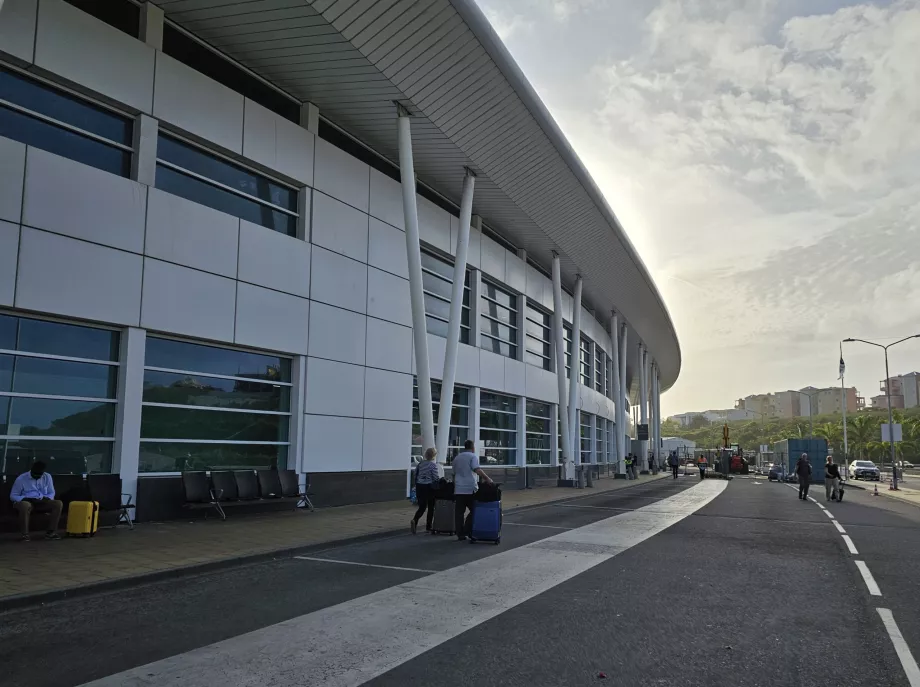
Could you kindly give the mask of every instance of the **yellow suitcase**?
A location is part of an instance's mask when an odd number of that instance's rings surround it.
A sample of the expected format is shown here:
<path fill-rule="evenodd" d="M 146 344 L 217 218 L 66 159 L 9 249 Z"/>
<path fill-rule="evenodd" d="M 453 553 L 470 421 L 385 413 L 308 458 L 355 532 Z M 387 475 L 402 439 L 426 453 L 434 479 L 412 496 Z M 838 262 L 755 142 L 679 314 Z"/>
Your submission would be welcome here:
<path fill-rule="evenodd" d="M 74 501 L 70 503 L 67 516 L 67 536 L 73 536 L 90 537 L 94 535 L 98 528 L 99 502 L 91 501 Z"/>

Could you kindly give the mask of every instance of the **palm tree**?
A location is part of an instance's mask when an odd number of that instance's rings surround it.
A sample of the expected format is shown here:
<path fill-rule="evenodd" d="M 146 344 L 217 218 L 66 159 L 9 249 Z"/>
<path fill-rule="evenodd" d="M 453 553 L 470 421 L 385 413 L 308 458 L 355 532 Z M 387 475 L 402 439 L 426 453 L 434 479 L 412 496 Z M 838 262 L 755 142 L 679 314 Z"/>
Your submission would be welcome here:
<path fill-rule="evenodd" d="M 825 439 L 835 455 L 842 455 L 842 450 L 840 450 L 842 445 L 842 427 L 835 423 L 826 422 L 816 427 L 814 433 L 817 436 Z"/>
<path fill-rule="evenodd" d="M 858 415 L 848 419 L 848 440 L 856 455 L 864 458 L 867 454 L 867 447 L 870 442 L 874 442 L 878 434 L 878 430 L 879 424 L 877 418 L 867 415 Z"/>

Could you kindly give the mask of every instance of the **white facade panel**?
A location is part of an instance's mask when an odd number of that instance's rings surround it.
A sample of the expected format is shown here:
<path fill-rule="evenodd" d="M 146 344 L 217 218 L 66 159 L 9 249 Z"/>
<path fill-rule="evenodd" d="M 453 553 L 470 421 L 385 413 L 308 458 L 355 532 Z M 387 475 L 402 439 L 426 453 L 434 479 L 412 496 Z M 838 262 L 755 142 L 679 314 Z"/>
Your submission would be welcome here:
<path fill-rule="evenodd" d="M 370 168 L 364 163 L 326 141 L 318 139 L 315 145 L 314 188 L 367 213 L 369 208 Z"/>
<path fill-rule="evenodd" d="M 525 265 L 525 279 L 526 283 L 524 292 L 528 299 L 533 301 L 538 305 L 543 305 L 544 293 L 545 284 L 549 282 L 540 272 L 530 265 Z"/>
<path fill-rule="evenodd" d="M 307 354 L 308 345 L 309 300 L 242 282 L 237 282 L 235 342 L 242 345 L 279 351 L 294 354 Z"/>
<path fill-rule="evenodd" d="M 404 211 L 402 199 L 401 184 L 378 170 L 370 168 L 369 214 L 384 222 L 400 229 L 404 229 Z"/>
<path fill-rule="evenodd" d="M 520 258 L 509 251 L 505 250 L 505 284 L 512 289 L 520 293 L 526 293 L 526 263 Z"/>
<path fill-rule="evenodd" d="M 313 186 L 314 135 L 302 127 L 288 120 L 247 98 L 244 103 L 243 156 L 308 186 Z"/>
<path fill-rule="evenodd" d="M 503 283 L 505 282 L 505 272 L 506 262 L 505 255 L 507 251 L 501 246 L 487 236 L 481 236 L 481 270 L 490 277 Z"/>
<path fill-rule="evenodd" d="M 311 242 L 319 246 L 361 262 L 367 262 L 368 252 L 368 224 L 369 218 L 367 214 L 322 193 L 316 191 L 313 195 L 313 209 Z"/>
<path fill-rule="evenodd" d="M 29 228 L 24 226 L 21 231 L 15 307 L 117 324 L 136 325 L 140 316 L 142 260 L 141 256 Z"/>
<path fill-rule="evenodd" d="M 0 51 L 29 63 L 33 61 L 37 0 L 8 0 L 0 4 Z"/>
<path fill-rule="evenodd" d="M 400 422 L 366 419 L 364 423 L 363 452 L 362 470 L 366 471 L 381 470 L 404 470 L 408 468 L 411 448 L 411 425 L 410 421 Z"/>
<path fill-rule="evenodd" d="M 480 382 L 480 364 L 479 349 L 465 344 L 460 344 L 458 350 L 458 357 L 456 377 L 456 383 L 472 386 L 478 386 Z"/>
<path fill-rule="evenodd" d="M 35 64 L 71 81 L 144 113 L 150 113 L 152 104 L 155 49 L 61 0 L 43 0 L 39 3 L 35 53 Z"/>
<path fill-rule="evenodd" d="M 413 379 L 411 375 L 373 368 L 365 368 L 365 387 L 364 418 L 384 420 L 411 420 Z"/>
<path fill-rule="evenodd" d="M 504 391 L 505 386 L 504 375 L 504 365 L 505 357 L 499 355 L 490 351 L 480 349 L 480 377 L 482 387 L 496 391 Z"/>
<path fill-rule="evenodd" d="M 504 358 L 504 385 L 503 390 L 510 394 L 517 396 L 524 396 L 526 390 L 525 369 L 526 365 L 523 362 L 509 358 Z"/>
<path fill-rule="evenodd" d="M 151 187 L 148 194 L 148 207 L 146 225 L 145 254 L 152 257 L 232 278 L 236 278 L 237 270 L 240 220 L 236 217 Z"/>
<path fill-rule="evenodd" d="M 551 403 L 558 404 L 558 391 L 556 375 L 554 373 L 532 365 L 525 365 L 525 397 Z"/>
<path fill-rule="evenodd" d="M 22 224 L 141 254 L 144 246 L 144 221 L 146 209 L 147 186 L 36 148 L 28 148 L 23 203 Z"/>
<path fill-rule="evenodd" d="M 322 358 L 361 365 L 365 364 L 366 316 L 317 302 L 312 300 L 310 310 L 309 339 L 309 355 Z"/>
<path fill-rule="evenodd" d="M 306 390 L 306 402 L 305 409 L 308 414 L 363 418 L 364 410 L 365 367 L 312 357 L 307 359 Z"/>
<path fill-rule="evenodd" d="M 373 317 L 367 317 L 367 337 L 365 361 L 366 366 L 410 374 L 412 370 L 412 329 L 407 327 L 377 319 Z"/>
<path fill-rule="evenodd" d="M 451 217 L 449 213 L 425 198 L 417 195 L 417 203 L 420 240 L 446 253 L 451 252 L 450 231 Z"/>
<path fill-rule="evenodd" d="M 303 297 L 309 297 L 311 262 L 311 244 L 299 239 L 279 233 L 244 220 L 240 220 L 239 233 L 239 257 L 238 276 L 240 280 Z"/>
<path fill-rule="evenodd" d="M 429 333 L 427 336 L 427 343 L 430 375 L 432 379 L 441 381 L 443 376 L 443 370 L 446 351 L 446 338 Z M 413 364 L 413 375 L 418 371 L 414 364 L 415 362 L 414 345 L 413 348 L 412 360 Z"/>
<path fill-rule="evenodd" d="M 363 419 L 359 418 L 305 415 L 304 441 L 304 470 L 308 473 L 339 472 L 356 472 L 361 470 L 363 451 Z"/>
<path fill-rule="evenodd" d="M 374 267 L 399 276 L 408 280 L 408 264 L 406 252 L 406 239 L 403 231 L 370 216 L 369 225 L 368 256 L 368 264 Z"/>
<path fill-rule="evenodd" d="M 19 246 L 20 229 L 18 225 L 0 220 L 0 305 L 12 306 L 14 302 Z"/>
<path fill-rule="evenodd" d="M 367 291 L 368 269 L 366 265 L 314 245 L 311 258 L 311 299 L 364 314 L 367 310 Z"/>
<path fill-rule="evenodd" d="M 471 226 L 469 236 L 467 263 L 468 268 L 480 268 L 481 264 L 481 234 L 478 230 Z M 459 232 L 459 219 L 451 216 L 451 228 L 450 251 L 451 255 L 456 255 L 456 244 Z"/>
<path fill-rule="evenodd" d="M 244 97 L 239 94 L 161 52 L 157 52 L 153 115 L 188 132 L 236 153 L 242 153 Z"/>
<path fill-rule="evenodd" d="M 224 342 L 234 342 L 236 288 L 234 280 L 145 257 L 143 277 L 143 299 L 141 315 L 141 326 L 145 328 Z"/>
<path fill-rule="evenodd" d="M 6 138 L 0 137 L 0 192 L 0 219 L 12 222 L 19 223 L 21 218 L 23 189 L 25 174 L 26 148 L 24 144 Z M 2 31 L 0 31 L 0 45 L 2 45 Z"/>
<path fill-rule="evenodd" d="M 412 321 L 408 280 L 374 268 L 367 268 L 367 311 L 370 316 L 408 326 L 412 326 Z"/>

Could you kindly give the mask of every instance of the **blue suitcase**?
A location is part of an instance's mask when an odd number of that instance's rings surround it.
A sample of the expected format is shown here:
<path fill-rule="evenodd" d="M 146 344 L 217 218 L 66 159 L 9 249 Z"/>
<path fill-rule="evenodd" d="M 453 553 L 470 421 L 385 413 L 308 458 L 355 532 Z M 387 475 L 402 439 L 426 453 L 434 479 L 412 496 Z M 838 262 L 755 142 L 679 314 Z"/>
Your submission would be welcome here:
<path fill-rule="evenodd" d="M 480 540 L 489 541 L 499 544 L 501 540 L 502 512 L 501 501 L 493 501 L 489 502 L 477 502 L 473 512 L 470 543 Z"/>

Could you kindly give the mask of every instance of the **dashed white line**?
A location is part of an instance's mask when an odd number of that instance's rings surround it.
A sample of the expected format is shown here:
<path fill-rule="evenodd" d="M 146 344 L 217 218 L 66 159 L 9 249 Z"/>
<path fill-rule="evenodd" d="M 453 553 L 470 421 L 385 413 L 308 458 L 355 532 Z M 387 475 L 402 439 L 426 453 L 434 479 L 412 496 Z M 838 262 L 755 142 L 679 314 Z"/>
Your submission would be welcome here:
<path fill-rule="evenodd" d="M 825 514 L 831 519 L 833 520 L 834 518 L 833 514 L 828 510 L 826 509 L 824 509 Z"/>
<path fill-rule="evenodd" d="M 574 528 L 568 527 L 556 526 L 526 523 L 512 522 L 506 520 L 503 521 L 503 525 L 521 526 L 537 528 L 541 528 L 557 530 L 570 530 Z"/>
<path fill-rule="evenodd" d="M 854 544 L 851 539 L 848 535 L 844 534 L 842 537 L 848 548 L 850 553 L 854 555 L 858 555 L 858 552 Z"/>
<path fill-rule="evenodd" d="M 837 520 L 832 520 L 832 522 L 838 531 L 840 533 L 845 535 L 846 531 L 840 524 Z"/>
<path fill-rule="evenodd" d="M 826 511 L 827 509 L 821 504 L 817 502 L 815 502 L 815 506 L 816 504 L 821 510 Z"/>
<path fill-rule="evenodd" d="M 809 500 L 817 505 L 817 502 L 815 498 L 810 496 L 809 495 L 808 500 Z"/>
<path fill-rule="evenodd" d="M 860 572 L 869 591 L 870 595 L 877 596 L 882 596 L 881 591 L 864 561 L 855 561 L 855 563 Z"/>
<path fill-rule="evenodd" d="M 317 562 L 357 566 L 384 569 L 431 574 L 438 572 L 434 570 L 406 567 L 393 566 L 350 561 L 344 560 L 305 556 L 294 556 L 295 559 Z"/>
<path fill-rule="evenodd" d="M 894 646 L 896 652 L 899 658 L 909 683 L 913 687 L 920 687 L 920 670 L 889 609 L 881 608 L 876 608 L 878 613 Z"/>

